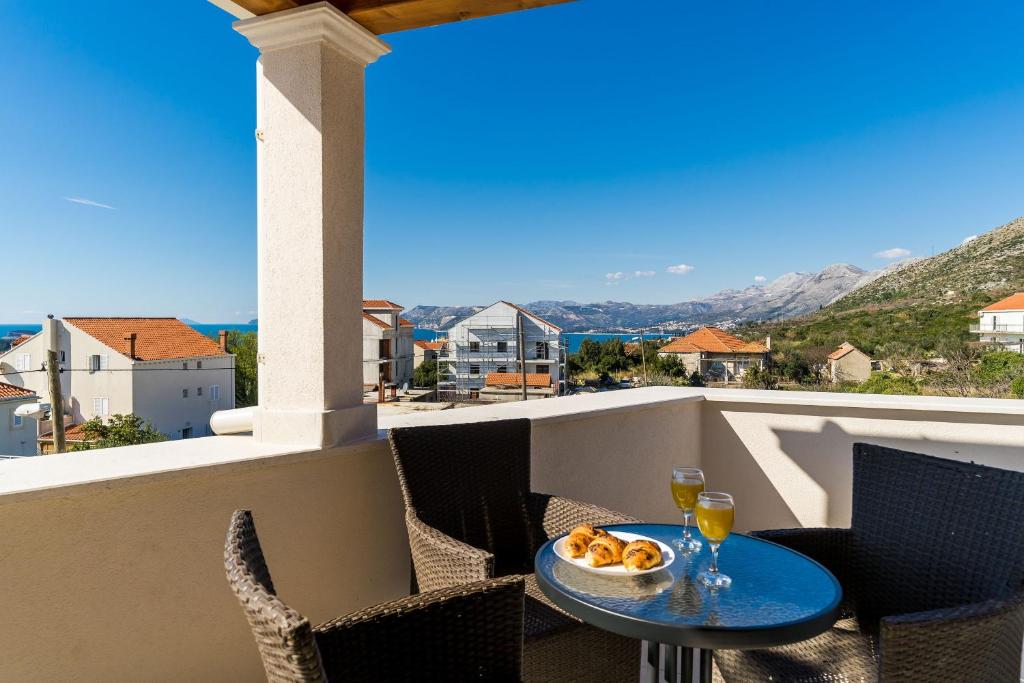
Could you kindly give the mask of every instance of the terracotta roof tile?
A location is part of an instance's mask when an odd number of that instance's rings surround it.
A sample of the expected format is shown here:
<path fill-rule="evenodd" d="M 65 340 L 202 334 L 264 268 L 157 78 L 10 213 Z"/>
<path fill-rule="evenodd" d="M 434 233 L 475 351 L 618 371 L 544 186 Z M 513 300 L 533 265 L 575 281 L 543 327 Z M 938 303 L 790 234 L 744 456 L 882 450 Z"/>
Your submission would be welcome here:
<path fill-rule="evenodd" d="M 1024 293 L 1016 293 L 981 310 L 984 311 L 1019 311 L 1024 310 Z"/>
<path fill-rule="evenodd" d="M 31 339 L 35 335 L 23 334 L 13 340 L 11 344 L 11 349 Z"/>
<path fill-rule="evenodd" d="M 88 440 L 83 430 L 83 424 L 65 425 L 65 440 L 75 442 L 83 442 Z M 53 441 L 53 436 L 52 431 L 41 434 L 37 439 L 41 441 Z"/>
<path fill-rule="evenodd" d="M 769 351 L 764 344 L 757 342 L 746 342 L 715 327 L 703 327 L 684 337 L 675 339 L 665 346 L 660 348 L 658 352 L 669 353 L 695 353 L 699 352 L 730 353 L 734 352 L 747 353 L 765 353 Z"/>
<path fill-rule="evenodd" d="M 828 360 L 837 360 L 857 349 L 851 344 L 845 342 L 828 356 Z"/>
<path fill-rule="evenodd" d="M 373 324 L 384 329 L 391 329 L 391 326 L 386 323 L 378 318 L 370 314 L 363 312 L 362 317 Z"/>
<path fill-rule="evenodd" d="M 405 318 L 399 317 L 400 326 L 405 327 L 415 327 L 415 323 Z"/>
<path fill-rule="evenodd" d="M 30 397 L 35 396 L 35 392 L 24 388 L 2 382 L 0 382 L 0 400 L 16 398 Z"/>
<path fill-rule="evenodd" d="M 199 356 L 220 356 L 225 354 L 216 342 L 176 318 L 100 318 L 72 317 L 62 320 L 91 336 L 122 355 L 129 355 L 129 341 L 125 338 L 132 333 L 136 333 L 136 359 L 145 361 L 166 360 Z"/>
<path fill-rule="evenodd" d="M 363 309 L 388 309 L 400 311 L 403 310 L 403 306 L 388 300 L 363 300 L 362 305 Z"/>
<path fill-rule="evenodd" d="M 507 373 L 493 372 L 487 374 L 485 380 L 485 384 L 489 386 L 522 386 L 522 377 L 520 373 Z M 527 386 L 538 387 L 549 387 L 552 383 L 550 375 L 542 373 L 527 373 L 526 380 Z"/>
<path fill-rule="evenodd" d="M 421 348 L 428 350 L 437 351 L 441 350 L 445 343 L 444 341 L 436 341 L 416 340 L 415 344 Z"/>

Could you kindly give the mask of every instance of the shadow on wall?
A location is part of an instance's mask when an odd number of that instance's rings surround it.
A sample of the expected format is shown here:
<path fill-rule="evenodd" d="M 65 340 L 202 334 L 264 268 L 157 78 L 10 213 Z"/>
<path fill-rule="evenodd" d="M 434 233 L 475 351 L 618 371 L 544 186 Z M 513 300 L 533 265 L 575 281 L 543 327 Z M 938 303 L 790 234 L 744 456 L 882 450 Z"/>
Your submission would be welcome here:
<path fill-rule="evenodd" d="M 737 528 L 741 530 L 795 526 L 847 526 L 850 520 L 852 493 L 852 447 L 855 442 L 866 442 L 930 455 L 1015 470 L 1024 470 L 1024 433 L 1016 416 L 984 415 L 957 413 L 922 413 L 913 417 L 902 411 L 896 419 L 892 411 L 780 406 L 768 413 L 762 407 L 730 406 L 727 410 L 707 411 L 703 429 L 703 459 L 710 487 L 732 491 L 748 505 L 737 505 Z"/>

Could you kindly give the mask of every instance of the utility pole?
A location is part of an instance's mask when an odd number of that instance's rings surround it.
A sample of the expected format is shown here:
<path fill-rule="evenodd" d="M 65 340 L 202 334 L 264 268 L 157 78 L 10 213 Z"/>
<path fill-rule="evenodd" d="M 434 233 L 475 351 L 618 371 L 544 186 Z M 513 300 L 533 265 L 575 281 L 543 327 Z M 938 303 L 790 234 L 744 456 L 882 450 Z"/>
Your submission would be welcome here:
<path fill-rule="evenodd" d="M 517 314 L 519 358 L 521 374 L 522 388 L 522 401 L 528 400 L 527 385 L 527 373 L 525 361 L 525 323 L 523 314 L 521 312 Z"/>
<path fill-rule="evenodd" d="M 50 348 L 47 352 L 47 368 L 51 408 L 51 419 L 53 426 L 54 447 L 55 453 L 64 453 L 66 449 L 63 403 L 60 382 L 60 372 L 57 352 Z"/>
<path fill-rule="evenodd" d="M 646 358 L 644 340 L 644 329 L 640 327 L 640 351 L 641 355 L 643 372 L 644 382 L 644 387 L 648 386 L 648 378 L 646 362 Z"/>

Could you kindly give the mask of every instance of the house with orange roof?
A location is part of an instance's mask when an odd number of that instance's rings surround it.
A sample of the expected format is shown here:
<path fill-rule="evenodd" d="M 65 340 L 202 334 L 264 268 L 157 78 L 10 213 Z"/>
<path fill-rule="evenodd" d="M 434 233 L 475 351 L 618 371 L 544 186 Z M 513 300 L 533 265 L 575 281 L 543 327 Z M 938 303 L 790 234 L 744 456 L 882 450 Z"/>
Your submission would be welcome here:
<path fill-rule="evenodd" d="M 445 347 L 445 341 L 441 339 L 436 341 L 418 340 L 414 340 L 414 369 L 420 366 L 424 361 L 433 360 L 438 360 L 439 355 Z"/>
<path fill-rule="evenodd" d="M 21 406 L 39 401 L 36 393 L 26 388 L 6 383 L 0 381 L 0 456 L 31 456 L 37 453 L 36 437 L 37 431 L 37 422 L 33 416 L 20 414 L 16 410 Z"/>
<path fill-rule="evenodd" d="M 484 387 L 479 392 L 479 399 L 495 402 L 505 402 L 522 400 L 523 377 L 521 372 L 492 372 L 485 376 Z M 548 398 L 555 395 L 556 387 L 549 374 L 541 373 L 526 373 L 527 399 Z"/>
<path fill-rule="evenodd" d="M 96 418 L 105 419 L 112 415 L 133 413 L 152 423 L 154 427 L 173 440 L 211 435 L 209 420 L 213 412 L 234 408 L 234 356 L 226 351 L 226 332 L 216 342 L 176 318 L 150 317 L 66 317 L 62 319 L 50 318 L 44 321 L 43 330 L 0 355 L 0 380 L 29 390 L 40 396 L 49 397 L 47 374 L 44 370 L 48 349 L 57 352 L 66 423 L 71 426 Z"/>
<path fill-rule="evenodd" d="M 658 350 L 659 357 L 675 357 L 683 364 L 688 373 L 698 372 L 709 381 L 719 381 L 727 383 L 741 379 L 750 366 L 764 367 L 767 362 L 770 351 L 770 339 L 763 342 L 747 342 L 716 327 L 706 326 L 686 336 L 675 338 Z"/>
<path fill-rule="evenodd" d="M 363 355 L 363 384 L 365 389 L 379 388 L 380 384 L 395 389 L 407 385 L 411 386 L 414 366 L 414 323 L 400 316 L 403 309 L 401 305 L 385 299 L 370 299 L 362 301 Z"/>
<path fill-rule="evenodd" d="M 555 395 L 564 394 L 564 366 L 566 351 L 559 327 L 521 306 L 505 301 L 499 301 L 455 323 L 448 331 L 446 348 L 447 356 L 441 355 L 438 360 L 445 365 L 442 375 L 447 378 L 438 384 L 438 393 L 442 400 L 477 399 L 491 374 L 521 374 L 523 364 L 528 375 L 545 375 Z M 522 330 L 523 344 L 520 354 L 520 326 Z"/>
<path fill-rule="evenodd" d="M 834 382 L 853 381 L 862 382 L 871 377 L 871 358 L 848 342 L 844 342 L 828 356 L 827 360 L 830 380 Z"/>
<path fill-rule="evenodd" d="M 984 308 L 978 312 L 979 321 L 977 325 L 971 325 L 971 332 L 979 334 L 979 342 L 989 345 L 999 345 L 1003 350 L 1024 353 L 1024 293 L 1016 293 Z"/>

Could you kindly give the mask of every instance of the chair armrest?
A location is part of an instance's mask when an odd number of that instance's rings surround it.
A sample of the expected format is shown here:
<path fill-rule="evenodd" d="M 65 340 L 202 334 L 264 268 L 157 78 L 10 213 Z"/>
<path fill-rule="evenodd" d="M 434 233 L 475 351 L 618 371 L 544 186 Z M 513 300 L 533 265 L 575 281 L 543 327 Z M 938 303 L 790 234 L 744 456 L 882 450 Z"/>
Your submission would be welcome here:
<path fill-rule="evenodd" d="M 534 527 L 542 529 L 549 540 L 569 531 L 577 525 L 587 523 L 597 525 L 621 523 L 636 523 L 641 520 L 595 505 L 553 495 L 534 493 L 530 493 L 528 500 L 529 510 Z"/>
<path fill-rule="evenodd" d="M 417 584 L 420 591 L 431 591 L 492 578 L 494 574 L 494 555 L 453 538 L 419 520 L 414 511 L 410 509 L 406 511 L 406 523 Z"/>
<path fill-rule="evenodd" d="M 1020 676 L 1022 647 L 1024 640 L 1024 589 L 1005 599 L 999 599 L 921 612 L 883 617 L 880 623 L 881 681 L 1018 681 Z"/>
<path fill-rule="evenodd" d="M 853 584 L 849 561 L 852 543 L 852 530 L 847 528 L 794 528 L 754 531 L 750 535 L 779 544 L 808 556 L 821 564 L 839 580 L 844 592 L 841 609 L 843 616 L 852 616 L 854 599 L 852 588 Z"/>
<path fill-rule="evenodd" d="M 524 601 L 524 581 L 522 576 L 509 576 L 419 594 L 366 609 L 316 626 L 314 633 L 328 679 L 334 681 L 405 680 L 415 671 L 417 680 L 520 680 L 523 641 Z"/>

